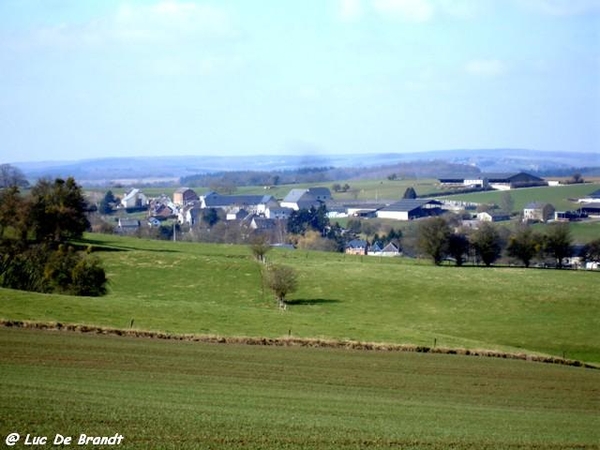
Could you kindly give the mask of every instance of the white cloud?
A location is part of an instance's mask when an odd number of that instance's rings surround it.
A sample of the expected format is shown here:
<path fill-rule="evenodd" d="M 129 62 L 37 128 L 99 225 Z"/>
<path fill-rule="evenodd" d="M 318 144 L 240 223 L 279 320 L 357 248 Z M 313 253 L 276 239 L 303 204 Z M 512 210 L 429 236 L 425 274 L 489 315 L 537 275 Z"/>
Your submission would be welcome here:
<path fill-rule="evenodd" d="M 495 59 L 489 59 L 485 60 L 472 60 L 468 62 L 465 66 L 465 71 L 471 75 L 477 76 L 492 77 L 501 75 L 505 73 L 507 69 L 506 65 L 502 61 Z"/>
<path fill-rule="evenodd" d="M 198 38 L 207 39 L 215 39 L 236 37 L 237 33 L 230 16 L 226 10 L 210 5 L 172 0 L 163 0 L 153 4 L 121 4 L 112 14 L 88 22 L 82 25 L 62 24 L 57 26 L 41 28 L 32 33 L 29 44 L 45 46 L 76 47 L 91 45 L 156 44 L 175 44 L 191 42 Z"/>
<path fill-rule="evenodd" d="M 461 19 L 473 19 L 483 14 L 493 7 L 494 0 L 436 0 L 436 6 L 440 11 L 449 16 Z"/>
<path fill-rule="evenodd" d="M 434 5 L 428 0 L 373 0 L 373 8 L 380 14 L 389 17 L 415 22 L 425 22 L 431 19 L 434 13 Z"/>
<path fill-rule="evenodd" d="M 118 37 L 123 39 L 160 40 L 171 40 L 183 37 L 193 36 L 212 37 L 229 37 L 235 34 L 234 28 L 226 11 L 217 7 L 209 5 L 171 0 L 165 0 L 153 5 L 124 5 L 119 8 L 114 19 L 114 31 Z"/>
<path fill-rule="evenodd" d="M 559 16 L 565 16 L 592 13 L 600 13 L 600 0 L 514 0 L 515 4 L 520 7 L 531 11 L 548 15 Z"/>
<path fill-rule="evenodd" d="M 347 22 L 352 22 L 358 20 L 362 17 L 363 11 L 363 6 L 361 0 L 338 0 L 338 15 L 341 20 Z"/>

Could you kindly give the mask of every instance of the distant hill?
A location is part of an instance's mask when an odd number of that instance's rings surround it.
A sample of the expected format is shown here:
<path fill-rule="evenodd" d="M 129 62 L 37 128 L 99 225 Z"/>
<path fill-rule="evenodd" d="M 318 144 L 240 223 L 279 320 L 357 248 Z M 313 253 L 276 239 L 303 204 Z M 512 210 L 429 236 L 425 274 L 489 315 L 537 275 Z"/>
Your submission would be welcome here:
<path fill-rule="evenodd" d="M 415 153 L 357 154 L 327 155 L 267 155 L 245 156 L 180 156 L 158 157 L 134 157 L 91 159 L 67 162 L 57 161 L 12 163 L 23 171 L 30 180 L 45 177 L 63 177 L 72 176 L 79 180 L 98 183 L 125 180 L 149 181 L 154 180 L 176 180 L 193 175 L 235 170 L 266 171 L 282 171 L 310 167 L 338 168 L 336 178 L 351 178 L 380 177 L 396 172 L 419 177 L 450 175 L 450 172 L 459 170 L 463 173 L 528 171 L 549 173 L 570 171 L 568 169 L 595 166 L 600 168 L 600 155 L 593 153 L 565 152 L 549 152 L 521 149 L 455 149 Z"/>

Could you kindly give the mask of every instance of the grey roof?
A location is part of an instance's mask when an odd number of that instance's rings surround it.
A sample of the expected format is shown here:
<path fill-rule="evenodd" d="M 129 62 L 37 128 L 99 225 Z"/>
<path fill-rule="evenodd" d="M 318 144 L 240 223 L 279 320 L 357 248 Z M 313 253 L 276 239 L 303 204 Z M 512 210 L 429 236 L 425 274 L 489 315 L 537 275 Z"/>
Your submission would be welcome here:
<path fill-rule="evenodd" d="M 207 207 L 219 207 L 223 206 L 246 205 L 257 205 L 262 203 L 263 195 L 215 195 L 205 196 L 205 203 Z"/>
<path fill-rule="evenodd" d="M 395 211 L 402 212 L 406 211 L 409 212 L 419 208 L 427 204 L 441 204 L 440 202 L 435 200 L 419 199 L 403 199 L 386 207 L 381 209 L 381 211 Z"/>
<path fill-rule="evenodd" d="M 382 249 L 382 252 L 399 252 L 399 249 L 394 243 L 390 242 Z"/>
<path fill-rule="evenodd" d="M 317 197 L 331 197 L 330 189 L 323 187 L 316 187 L 314 188 L 302 189 L 296 188 L 291 190 L 286 196 L 283 201 L 291 203 L 298 203 L 299 201 L 308 202 L 318 202 Z"/>
<path fill-rule="evenodd" d="M 355 239 L 347 243 L 347 248 L 363 248 L 367 247 L 368 244 L 367 243 L 365 240 Z"/>
<path fill-rule="evenodd" d="M 515 178 L 519 176 L 524 176 L 528 177 L 533 180 L 538 180 L 543 181 L 540 177 L 535 176 L 525 172 L 514 172 L 512 173 L 482 173 L 481 176 L 487 178 L 489 182 L 498 181 L 510 181 Z"/>
<path fill-rule="evenodd" d="M 542 209 L 548 205 L 550 204 L 546 202 L 530 202 L 523 208 L 526 209 Z"/>
<path fill-rule="evenodd" d="M 371 244 L 371 251 L 381 251 L 382 249 L 382 244 L 378 241 Z"/>
<path fill-rule="evenodd" d="M 326 196 L 330 197 L 331 195 L 329 188 L 323 187 L 314 187 L 308 189 L 308 193 L 315 196 L 321 197 Z"/>
<path fill-rule="evenodd" d="M 293 211 L 295 211 L 291 208 L 278 206 L 274 206 L 272 207 L 268 207 L 268 210 L 272 213 L 290 213 Z"/>
<path fill-rule="evenodd" d="M 296 203 L 306 195 L 308 191 L 307 189 L 292 189 L 286 196 L 283 200 L 283 202 Z M 316 197 L 315 199 L 312 195 L 310 196 L 311 200 L 316 200 Z"/>
<path fill-rule="evenodd" d="M 119 227 L 124 228 L 137 228 L 141 225 L 139 220 L 131 219 L 119 219 Z"/>
<path fill-rule="evenodd" d="M 253 219 L 254 225 L 255 225 L 257 229 L 263 230 L 267 229 L 271 229 L 275 227 L 276 223 L 273 219 L 264 218 L 260 217 L 254 217 Z"/>
<path fill-rule="evenodd" d="M 462 182 L 466 179 L 477 179 L 481 180 L 486 179 L 490 182 L 511 182 L 514 178 L 521 177 L 526 177 L 531 180 L 538 181 L 543 181 L 542 178 L 530 174 L 525 172 L 513 172 L 509 173 L 490 173 L 468 174 L 463 175 L 461 174 L 457 174 L 453 176 L 442 177 L 438 178 L 441 182 Z"/>

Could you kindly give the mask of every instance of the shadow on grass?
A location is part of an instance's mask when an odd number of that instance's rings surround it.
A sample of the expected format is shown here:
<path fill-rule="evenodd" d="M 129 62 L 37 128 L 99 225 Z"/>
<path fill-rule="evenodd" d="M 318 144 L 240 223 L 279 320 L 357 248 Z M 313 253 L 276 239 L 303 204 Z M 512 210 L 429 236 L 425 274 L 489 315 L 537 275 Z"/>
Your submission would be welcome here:
<path fill-rule="evenodd" d="M 114 242 L 110 242 L 97 239 L 93 240 L 82 239 L 72 243 L 75 248 L 82 250 L 86 250 L 90 245 L 93 252 L 113 252 L 130 251 L 134 250 L 147 252 L 170 253 L 179 253 L 179 250 L 167 249 L 158 249 L 138 248 L 133 246 L 121 245 L 115 245 Z"/>
<path fill-rule="evenodd" d="M 308 305 L 331 304 L 341 303 L 341 301 L 336 299 L 329 299 L 317 298 L 315 299 L 294 299 L 286 300 L 286 304 L 293 306 Z"/>

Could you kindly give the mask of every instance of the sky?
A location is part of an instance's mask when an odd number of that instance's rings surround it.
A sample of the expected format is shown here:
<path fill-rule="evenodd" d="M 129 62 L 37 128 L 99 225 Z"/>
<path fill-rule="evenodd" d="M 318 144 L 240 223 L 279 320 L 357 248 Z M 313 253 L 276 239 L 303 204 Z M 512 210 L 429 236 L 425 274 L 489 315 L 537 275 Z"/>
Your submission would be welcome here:
<path fill-rule="evenodd" d="M 0 162 L 71 160 L 119 156 L 399 153 L 449 149 L 520 148 L 552 151 L 600 153 L 600 0 L 130 0 L 0 0 Z"/>

